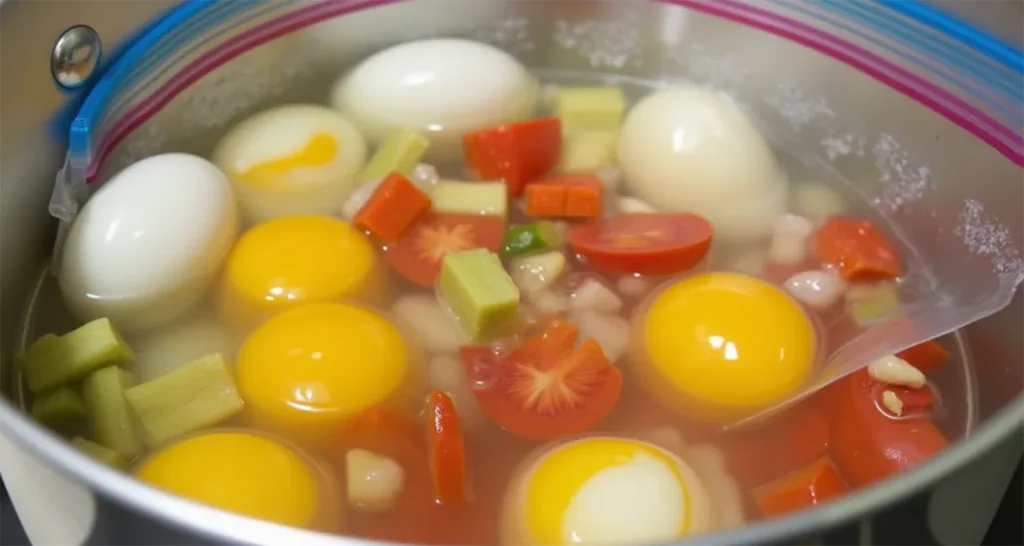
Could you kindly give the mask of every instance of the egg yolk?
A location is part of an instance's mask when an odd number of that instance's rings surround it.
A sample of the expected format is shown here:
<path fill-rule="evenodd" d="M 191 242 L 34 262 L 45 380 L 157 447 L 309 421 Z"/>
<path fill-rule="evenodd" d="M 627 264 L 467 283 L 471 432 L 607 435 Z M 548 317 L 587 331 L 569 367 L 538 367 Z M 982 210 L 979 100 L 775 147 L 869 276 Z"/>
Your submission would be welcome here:
<path fill-rule="evenodd" d="M 398 330 L 382 316 L 363 308 L 341 304 L 325 303 L 303 306 L 273 317 L 250 334 L 242 344 L 236 364 L 238 387 L 254 425 L 267 428 L 302 442 L 315 445 L 331 442 L 346 419 L 370 407 L 397 402 L 404 398 L 411 376 L 406 345 Z"/>
<path fill-rule="evenodd" d="M 762 280 L 736 273 L 709 273 L 677 282 L 657 296 L 642 323 L 643 331 L 640 337 L 647 354 L 634 360 L 641 383 L 650 394 L 668 407 L 675 408 L 685 416 L 712 421 L 733 419 L 782 401 L 797 390 L 811 372 L 817 347 L 814 327 L 801 307 L 781 290 Z"/>
<path fill-rule="evenodd" d="M 376 301 L 383 289 L 384 279 L 374 250 L 363 234 L 343 221 L 320 215 L 297 215 L 279 218 L 256 226 L 243 234 L 227 258 L 218 304 L 219 312 L 228 322 L 241 327 L 257 324 L 271 315 L 307 303 L 348 299 Z"/>
<path fill-rule="evenodd" d="M 175 494 L 240 514 L 290 526 L 314 527 L 321 509 L 318 475 L 304 459 L 291 449 L 264 436 L 242 432 L 216 432 L 187 438 L 154 454 L 143 462 L 134 472 L 139 479 Z"/>
<path fill-rule="evenodd" d="M 246 171 L 237 175 L 236 179 L 250 186 L 271 189 L 300 189 L 291 184 L 283 183 L 284 177 L 291 170 L 301 168 L 312 168 L 321 167 L 330 163 L 337 156 L 339 149 L 338 141 L 330 134 L 315 134 L 306 144 L 303 148 L 294 154 L 266 161 L 253 166 Z"/>
<path fill-rule="evenodd" d="M 617 539 L 628 542 L 669 540 L 683 536 L 691 530 L 691 497 L 687 481 L 679 470 L 680 461 L 656 446 L 635 440 L 614 438 L 590 438 L 566 444 L 545 455 L 534 467 L 525 488 L 523 515 L 529 536 L 535 544 L 554 545 L 577 543 L 615 543 Z"/>

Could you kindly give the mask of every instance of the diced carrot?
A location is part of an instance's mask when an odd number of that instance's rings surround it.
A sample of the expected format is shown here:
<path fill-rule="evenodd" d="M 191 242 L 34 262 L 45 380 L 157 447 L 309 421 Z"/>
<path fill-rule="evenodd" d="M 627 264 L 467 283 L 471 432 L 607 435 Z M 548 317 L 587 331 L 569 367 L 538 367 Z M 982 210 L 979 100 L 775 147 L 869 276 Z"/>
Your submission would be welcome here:
<path fill-rule="evenodd" d="M 585 219 L 599 217 L 602 211 L 603 201 L 603 189 L 599 179 L 591 176 L 567 176 L 541 181 L 526 186 L 526 214 L 536 217 L 555 217 Z"/>
<path fill-rule="evenodd" d="M 547 217 L 562 217 L 567 207 L 567 195 L 566 188 L 560 186 L 536 184 L 527 185 L 525 196 L 526 214 L 532 217 L 542 218 Z"/>
<path fill-rule="evenodd" d="M 508 124 L 468 134 L 463 137 L 463 150 L 466 162 L 483 179 L 504 179 L 512 198 L 521 195 L 526 184 L 537 180 L 548 173 L 559 160 L 562 145 L 561 124 L 558 118 L 549 117 Z"/>
<path fill-rule="evenodd" d="M 398 173 L 391 173 L 374 192 L 367 202 L 354 217 L 353 223 L 356 228 L 367 231 L 375 238 L 385 242 L 396 241 L 431 205 L 430 198 L 405 177 Z"/>
<path fill-rule="evenodd" d="M 952 354 L 933 339 L 909 348 L 897 354 L 898 357 L 915 366 L 923 373 L 927 374 L 931 372 L 949 359 Z"/>
<path fill-rule="evenodd" d="M 815 252 L 822 265 L 832 265 L 837 267 L 844 278 L 851 281 L 890 279 L 902 276 L 902 269 L 896 249 L 883 233 L 871 221 L 833 216 L 819 229 L 815 241 Z"/>
<path fill-rule="evenodd" d="M 847 493 L 849 488 L 839 475 L 832 463 L 826 456 L 806 467 L 772 483 L 753 490 L 753 496 L 758 507 L 765 516 L 775 516 L 820 504 Z"/>

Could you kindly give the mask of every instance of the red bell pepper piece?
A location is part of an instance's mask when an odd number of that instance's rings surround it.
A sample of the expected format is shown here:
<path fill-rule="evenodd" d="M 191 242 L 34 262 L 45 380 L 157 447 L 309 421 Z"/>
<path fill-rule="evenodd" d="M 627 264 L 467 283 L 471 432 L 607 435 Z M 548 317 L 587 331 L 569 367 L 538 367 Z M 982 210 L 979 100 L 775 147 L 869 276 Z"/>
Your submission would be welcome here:
<path fill-rule="evenodd" d="M 765 516 L 775 516 L 821 504 L 848 492 L 849 488 L 839 475 L 829 459 L 825 456 L 804 468 L 767 485 L 758 488 L 753 491 L 753 496 L 758 507 Z"/>

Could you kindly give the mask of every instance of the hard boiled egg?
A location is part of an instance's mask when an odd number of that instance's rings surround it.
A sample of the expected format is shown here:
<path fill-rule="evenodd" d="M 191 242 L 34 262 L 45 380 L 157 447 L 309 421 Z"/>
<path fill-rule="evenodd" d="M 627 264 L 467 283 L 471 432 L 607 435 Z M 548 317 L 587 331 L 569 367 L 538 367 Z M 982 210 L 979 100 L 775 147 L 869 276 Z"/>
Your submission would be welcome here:
<path fill-rule="evenodd" d="M 713 91 L 693 86 L 656 92 L 641 100 L 629 113 L 623 123 L 618 142 L 618 158 L 629 191 L 644 201 L 657 204 L 660 210 L 671 212 L 694 212 L 707 218 L 714 224 L 716 238 L 725 242 L 750 242 L 765 238 L 771 233 L 773 221 L 785 211 L 787 181 L 781 174 L 771 150 L 754 125 L 731 100 Z"/>
<path fill-rule="evenodd" d="M 684 417 L 718 423 L 745 416 L 783 401 L 797 390 L 811 373 L 817 351 L 817 340 L 814 326 L 801 306 L 780 289 L 762 280 L 737 273 L 712 272 L 678 281 L 653 296 L 653 300 L 639 309 L 632 339 L 632 365 L 642 388 L 665 407 L 673 409 Z"/>
<path fill-rule="evenodd" d="M 338 531 L 339 506 L 337 489 L 330 474 L 294 449 L 259 433 L 238 430 L 210 432 L 186 438 L 151 455 L 135 469 L 135 475 L 141 480 L 172 493 L 219 508 L 248 516 L 281 524 L 327 531 Z"/>
<path fill-rule="evenodd" d="M 228 180 L 216 166 L 202 158 L 186 154 L 170 153 L 144 159 L 126 168 L 104 184 L 83 207 L 70 230 L 62 253 L 59 282 L 66 305 L 73 314 L 84 321 L 108 316 L 122 333 L 137 332 L 161 326 L 184 314 L 202 300 L 235 240 L 238 224 L 235 201 Z"/>
<path fill-rule="evenodd" d="M 410 362 L 410 351 L 396 327 L 382 316 L 365 308 L 335 303 L 322 303 L 302 306 L 273 317 L 250 334 L 240 348 L 236 366 L 238 389 L 245 401 L 248 414 L 253 423 L 309 445 L 331 444 L 345 421 L 363 410 L 381 405 L 411 403 L 414 390 L 422 380 Z"/>
<path fill-rule="evenodd" d="M 344 300 L 377 301 L 386 288 L 386 279 L 373 248 L 365 236 L 346 222 L 330 217 L 318 215 L 299 215 L 279 218 L 257 225 L 243 234 L 227 258 L 217 302 L 218 312 L 227 322 L 242 330 L 249 328 L 278 313 L 309 303 Z"/>
<path fill-rule="evenodd" d="M 244 218 L 250 225 L 285 215 L 311 213 L 331 213 L 339 211 L 356 184 L 356 175 L 366 160 L 367 148 L 362 135 L 345 116 L 330 108 L 314 105 L 297 104 L 277 107 L 259 113 L 234 126 L 220 141 L 213 155 L 214 160 L 228 175 L 239 198 Z"/>
<path fill-rule="evenodd" d="M 542 448 L 540 454 L 529 459 L 513 478 L 505 498 L 502 513 L 502 542 L 511 545 L 613 544 L 636 544 L 670 542 L 688 535 L 708 531 L 716 525 L 716 517 L 706 489 L 690 466 L 674 454 L 656 445 L 632 439 L 611 437 L 591 437 Z"/>
<path fill-rule="evenodd" d="M 332 104 L 351 117 L 372 143 L 379 143 L 392 129 L 411 128 L 426 133 L 431 142 L 430 154 L 433 159 L 451 159 L 459 155 L 463 134 L 530 117 L 537 101 L 538 86 L 522 64 L 510 55 L 486 44 L 461 39 L 428 39 L 394 46 L 367 58 L 337 82 L 332 92 Z"/>

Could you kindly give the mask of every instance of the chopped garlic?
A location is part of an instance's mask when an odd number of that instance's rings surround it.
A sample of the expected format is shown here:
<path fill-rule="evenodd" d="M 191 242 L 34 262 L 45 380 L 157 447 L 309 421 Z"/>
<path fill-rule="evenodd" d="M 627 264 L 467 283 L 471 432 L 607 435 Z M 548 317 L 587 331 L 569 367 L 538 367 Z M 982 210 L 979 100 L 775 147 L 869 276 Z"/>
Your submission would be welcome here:
<path fill-rule="evenodd" d="M 513 259 L 510 265 L 511 275 L 514 282 L 521 291 L 528 294 L 537 293 L 551 288 L 565 270 L 566 262 L 565 256 L 559 251 L 551 251 L 545 253 Z"/>
<path fill-rule="evenodd" d="M 623 357 L 628 349 L 630 330 L 629 323 L 621 317 L 616 315 L 607 315 L 591 310 L 575 314 L 570 320 L 579 328 L 581 339 L 592 338 L 600 345 L 606 357 L 610 362 L 614 363 Z"/>
<path fill-rule="evenodd" d="M 868 367 L 868 372 L 871 378 L 884 383 L 895 386 L 902 386 L 914 388 L 922 388 L 926 383 L 926 377 L 920 370 L 904 360 L 894 355 L 890 355 L 874 361 Z"/>
<path fill-rule="evenodd" d="M 571 306 L 573 310 L 580 311 L 592 310 L 597 312 L 613 314 L 618 312 L 622 308 L 623 302 L 618 296 L 601 282 L 594 279 L 588 278 L 576 289 L 572 297 Z"/>
<path fill-rule="evenodd" d="M 768 253 L 772 262 L 782 265 L 796 265 L 804 261 L 807 257 L 807 241 L 814 230 L 814 224 L 804 217 L 791 214 L 784 214 L 777 219 L 774 225 L 771 241 Z"/>
<path fill-rule="evenodd" d="M 402 490 L 404 483 L 404 470 L 400 464 L 391 459 L 367 450 L 359 449 L 351 449 L 346 454 L 347 497 L 349 505 L 356 509 L 375 512 L 385 511 L 393 507 Z"/>
<path fill-rule="evenodd" d="M 549 315 L 560 314 L 566 311 L 570 305 L 570 301 L 569 297 L 552 291 L 545 290 L 531 295 L 534 307 L 543 315 Z"/>
<path fill-rule="evenodd" d="M 896 393 L 890 390 L 886 390 L 883 392 L 882 399 L 883 405 L 894 415 L 898 417 L 902 415 L 904 405 L 901 399 L 897 395 Z"/>
<path fill-rule="evenodd" d="M 783 286 L 795 299 L 816 310 L 824 310 L 836 303 L 843 295 L 846 288 L 846 283 L 835 270 L 828 269 L 801 272 L 787 279 Z"/>

